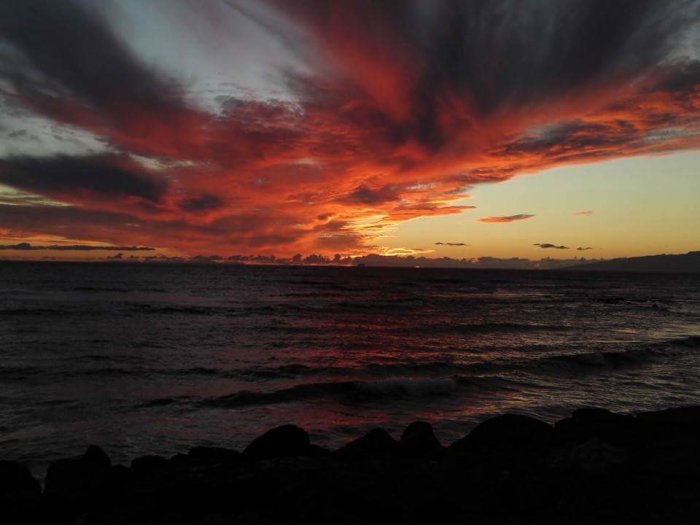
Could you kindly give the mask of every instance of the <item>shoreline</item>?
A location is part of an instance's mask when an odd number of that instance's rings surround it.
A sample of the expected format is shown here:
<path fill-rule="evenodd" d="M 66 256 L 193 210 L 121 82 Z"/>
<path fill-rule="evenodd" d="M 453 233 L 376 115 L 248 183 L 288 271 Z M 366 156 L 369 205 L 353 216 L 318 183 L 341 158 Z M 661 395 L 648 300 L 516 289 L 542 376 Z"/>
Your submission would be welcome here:
<path fill-rule="evenodd" d="M 412 422 L 398 441 L 379 428 L 333 451 L 312 444 L 305 430 L 290 424 L 271 430 L 251 442 L 242 452 L 214 447 L 196 447 L 172 457 L 146 456 L 133 459 L 130 466 L 114 465 L 104 451 L 92 444 L 82 456 L 52 462 L 42 486 L 21 463 L 0 460 L 0 523 L 94 524 L 149 523 L 165 524 L 386 523 L 691 523 L 700 516 L 700 406 L 623 415 L 596 408 L 582 409 L 552 425 L 527 416 L 507 414 L 485 420 L 465 436 L 446 447 L 437 440 L 429 423 Z"/>

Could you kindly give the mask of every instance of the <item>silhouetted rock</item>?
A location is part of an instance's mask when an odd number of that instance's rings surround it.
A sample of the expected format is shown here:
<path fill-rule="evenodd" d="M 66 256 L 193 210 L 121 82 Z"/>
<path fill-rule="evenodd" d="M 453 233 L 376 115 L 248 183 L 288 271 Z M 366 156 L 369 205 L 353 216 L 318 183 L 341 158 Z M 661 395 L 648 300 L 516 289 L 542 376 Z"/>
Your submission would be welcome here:
<path fill-rule="evenodd" d="M 684 439 L 700 439 L 700 407 L 680 407 L 653 412 L 644 412 L 637 414 L 636 418 L 639 423 L 641 433 L 649 440 Z"/>
<path fill-rule="evenodd" d="M 511 466 L 529 463 L 539 459 L 548 452 L 552 444 L 553 426 L 528 416 L 512 414 L 506 414 L 484 421 L 473 429 L 467 436 L 456 442 L 449 449 L 452 454 L 471 457 L 476 460 Z"/>
<path fill-rule="evenodd" d="M 33 478 L 26 467 L 16 462 L 8 461 L 0 461 L 0 523 L 6 525 L 35 522 L 39 510 L 41 490 L 39 481 Z"/>
<path fill-rule="evenodd" d="M 87 449 L 83 456 L 83 460 L 89 462 L 102 466 L 104 468 L 110 468 L 112 464 L 110 459 L 103 449 L 98 446 L 94 445 L 90 445 Z"/>
<path fill-rule="evenodd" d="M 197 447 L 194 447 L 188 451 L 188 456 L 196 462 L 224 462 L 237 461 L 241 459 L 241 453 L 237 451 L 218 447 L 208 447 L 201 446 Z"/>
<path fill-rule="evenodd" d="M 76 458 L 59 460 L 51 464 L 48 470 L 45 482 L 44 497 L 52 513 L 66 516 L 88 510 L 97 510 L 102 503 L 102 492 L 111 468 L 111 462 L 104 452 L 96 446 L 90 446 L 83 456 Z"/>
<path fill-rule="evenodd" d="M 309 445 L 308 454 L 309 457 L 321 460 L 330 458 L 332 453 L 331 451 L 325 448 L 313 444 Z"/>
<path fill-rule="evenodd" d="M 595 438 L 619 447 L 625 447 L 638 437 L 638 426 L 635 417 L 616 414 L 604 409 L 596 408 L 585 408 L 573 412 L 572 416 L 556 423 L 554 427 L 554 438 L 556 442 L 563 445 L 575 443 L 583 443 Z"/>
<path fill-rule="evenodd" d="M 596 471 L 603 471 L 612 466 L 621 464 L 625 461 L 627 454 L 624 450 L 616 448 L 597 437 L 595 437 L 584 443 L 579 444 L 557 451 L 554 455 L 551 461 L 551 465 L 556 468 L 571 469 L 578 469 L 591 472 Z"/>
<path fill-rule="evenodd" d="M 432 426 L 426 422 L 418 421 L 410 424 L 404 431 L 399 442 L 401 451 L 407 456 L 421 457 L 436 453 L 444 449 L 434 434 Z"/>
<path fill-rule="evenodd" d="M 40 493 L 40 485 L 39 481 L 32 477 L 28 469 L 23 465 L 17 462 L 11 461 L 0 461 L 0 495 L 4 495 L 11 492 L 20 491 L 24 491 L 36 493 Z"/>
<path fill-rule="evenodd" d="M 683 408 L 624 417 L 601 409 L 582 409 L 553 427 L 533 418 L 511 414 L 484 421 L 443 454 L 429 424 L 420 422 L 409 425 L 398 443 L 383 429 L 376 429 L 333 453 L 308 443 L 308 434 L 290 425 L 274 429 L 254 441 L 243 454 L 215 447 L 197 447 L 168 459 L 158 456 L 145 456 L 132 461 L 131 467 L 113 466 L 100 447 L 91 447 L 78 458 L 57 461 L 50 466 L 43 497 L 27 469 L 13 462 L 0 462 L 0 525 L 11 524 L 181 524 L 228 523 L 275 524 L 328 523 L 351 524 L 400 523 L 410 525 L 441 523 L 507 524 L 524 523 L 641 523 L 676 524 L 695 523 L 700 515 L 700 409 Z M 606 438 L 617 440 L 622 446 L 607 442 Z"/>
<path fill-rule="evenodd" d="M 364 436 L 343 446 L 332 455 L 342 461 L 353 461 L 371 456 L 376 456 L 380 455 L 389 456 L 394 456 L 399 454 L 400 450 L 398 442 L 393 438 L 384 430 L 380 428 L 377 428 L 372 430 Z"/>
<path fill-rule="evenodd" d="M 163 469 L 167 466 L 168 460 L 162 456 L 152 455 L 148 455 L 133 459 L 131 465 L 132 471 L 137 475 Z"/>
<path fill-rule="evenodd" d="M 256 460 L 261 460 L 279 457 L 302 455 L 308 454 L 310 441 L 306 431 L 294 425 L 284 425 L 269 431 L 256 439 L 248 445 L 243 454 L 245 458 Z"/>

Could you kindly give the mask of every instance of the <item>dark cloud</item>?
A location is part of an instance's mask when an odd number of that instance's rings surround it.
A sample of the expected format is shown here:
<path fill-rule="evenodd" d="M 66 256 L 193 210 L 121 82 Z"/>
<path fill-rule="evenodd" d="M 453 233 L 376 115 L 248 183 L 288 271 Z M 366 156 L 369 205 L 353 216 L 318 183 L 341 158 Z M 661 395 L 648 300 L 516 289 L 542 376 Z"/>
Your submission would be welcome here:
<path fill-rule="evenodd" d="M 466 246 L 470 246 L 471 245 L 465 243 L 459 242 L 436 242 L 435 245 L 440 245 L 454 247 Z"/>
<path fill-rule="evenodd" d="M 0 250 L 25 251 L 34 251 L 38 250 L 51 251 L 115 251 L 122 252 L 126 251 L 131 252 L 155 251 L 155 248 L 142 246 L 106 246 L 84 245 L 34 245 L 25 242 L 12 245 L 4 245 L 0 244 Z"/>
<path fill-rule="evenodd" d="M 591 247 L 577 247 L 577 251 L 586 251 L 594 249 Z"/>
<path fill-rule="evenodd" d="M 562 245 L 557 245 L 550 243 L 536 243 L 532 246 L 537 246 L 543 249 L 548 249 L 565 250 L 569 250 L 570 248 L 566 246 Z"/>
<path fill-rule="evenodd" d="M 505 216 L 499 216 L 485 217 L 478 219 L 480 222 L 487 223 L 492 223 L 496 224 L 501 223 L 507 223 L 526 220 L 536 216 L 531 214 L 515 214 L 517 215 Z"/>
<path fill-rule="evenodd" d="M 653 89 L 658 90 L 681 94 L 690 92 L 700 85 L 700 61 L 694 60 L 683 63 L 672 69 L 670 73 L 660 82 Z"/>
<path fill-rule="evenodd" d="M 150 174 L 134 163 L 123 157 L 114 155 L 98 155 L 100 156 L 78 157 L 59 156 L 53 157 L 12 157 L 8 159 L 0 160 L 0 183 L 26 191 L 45 195 L 71 198 L 74 194 L 88 193 L 100 199 L 112 199 L 128 197 L 135 197 L 151 203 L 159 203 L 167 192 L 167 182 L 159 176 Z"/>
<path fill-rule="evenodd" d="M 225 201 L 221 198 L 215 195 L 207 193 L 203 193 L 203 194 L 180 201 L 179 205 L 182 210 L 189 212 L 204 212 L 221 209 L 225 205 Z"/>
<path fill-rule="evenodd" d="M 395 189 L 389 186 L 385 186 L 377 189 L 373 189 L 365 186 L 360 186 L 351 193 L 342 199 L 344 202 L 358 204 L 375 205 L 397 200 L 399 197 Z"/>
<path fill-rule="evenodd" d="M 377 90 L 394 86 L 404 91 L 393 95 L 397 106 L 401 101 L 413 108 L 410 119 L 386 127 L 396 142 L 415 139 L 432 151 L 444 147 L 450 137 L 441 119 L 450 103 L 449 96 L 468 100 L 480 115 L 489 115 L 505 108 L 511 109 L 540 103 L 574 90 L 596 87 L 616 77 L 633 77 L 644 74 L 668 55 L 685 29 L 697 20 L 700 5 L 694 0 L 587 0 L 546 0 L 538 2 L 524 2 L 516 0 L 448 0 L 429 2 L 406 0 L 377 1 L 367 0 L 310 0 L 292 3 L 276 0 L 278 5 L 307 23 L 330 50 L 349 55 L 361 71 L 369 65 L 358 57 L 365 55 L 376 63 L 371 67 L 377 78 L 376 85 L 368 88 L 380 96 L 393 96 Z M 374 114 L 375 124 L 382 119 L 388 125 L 392 118 Z M 390 73 L 397 73 L 402 78 L 390 79 Z"/>
<path fill-rule="evenodd" d="M 0 39 L 15 48 L 13 60 L 4 62 L 0 70 L 7 77 L 12 79 L 16 89 L 35 104 L 44 108 L 55 107 L 66 97 L 96 110 L 117 120 L 121 120 L 125 109 L 136 107 L 151 113 L 158 109 L 164 110 L 181 104 L 179 91 L 168 81 L 160 77 L 132 54 L 121 40 L 116 37 L 94 8 L 74 0 L 7 0 L 0 3 Z"/>

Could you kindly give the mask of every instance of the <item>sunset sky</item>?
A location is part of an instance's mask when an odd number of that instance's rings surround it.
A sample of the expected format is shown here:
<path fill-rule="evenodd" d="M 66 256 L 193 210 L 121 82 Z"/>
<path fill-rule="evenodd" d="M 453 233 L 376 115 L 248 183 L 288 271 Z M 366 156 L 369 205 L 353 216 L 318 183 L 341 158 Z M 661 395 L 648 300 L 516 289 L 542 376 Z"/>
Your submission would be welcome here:
<path fill-rule="evenodd" d="M 78 257 L 100 258 L 116 251 L 188 256 L 250 254 L 415 254 L 433 257 L 607 258 L 700 250 L 700 0 L 152 0 L 6 0 L 0 3 L 0 246 L 1 258 Z"/>

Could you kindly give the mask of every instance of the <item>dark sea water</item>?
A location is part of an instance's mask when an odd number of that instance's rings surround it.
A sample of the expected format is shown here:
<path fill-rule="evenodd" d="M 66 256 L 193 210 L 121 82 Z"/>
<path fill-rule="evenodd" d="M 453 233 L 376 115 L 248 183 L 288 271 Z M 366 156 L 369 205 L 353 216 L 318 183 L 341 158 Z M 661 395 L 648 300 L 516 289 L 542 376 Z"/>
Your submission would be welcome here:
<path fill-rule="evenodd" d="M 552 421 L 581 406 L 601 406 L 624 412 L 700 403 L 700 276 L 467 270 L 106 264 L 4 263 L 0 265 L 0 458 L 24 460 L 40 473 L 54 459 L 81 453 L 89 443 L 101 444 L 118 463 L 148 453 L 171 455 L 200 443 L 240 448 L 265 430 L 290 421 L 305 427 L 319 445 L 335 446 L 379 425 L 396 434 L 416 419 L 431 421 L 442 441 L 449 444 L 486 416 L 513 410 Z"/>

